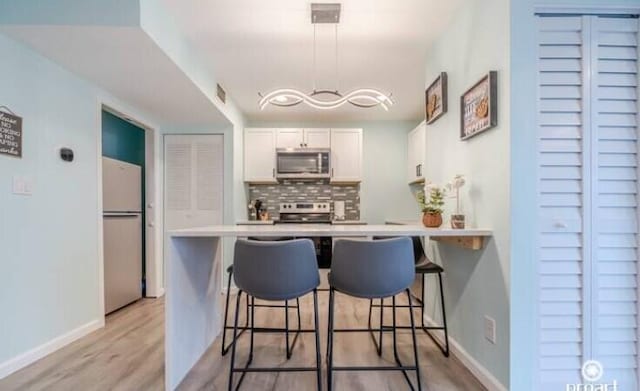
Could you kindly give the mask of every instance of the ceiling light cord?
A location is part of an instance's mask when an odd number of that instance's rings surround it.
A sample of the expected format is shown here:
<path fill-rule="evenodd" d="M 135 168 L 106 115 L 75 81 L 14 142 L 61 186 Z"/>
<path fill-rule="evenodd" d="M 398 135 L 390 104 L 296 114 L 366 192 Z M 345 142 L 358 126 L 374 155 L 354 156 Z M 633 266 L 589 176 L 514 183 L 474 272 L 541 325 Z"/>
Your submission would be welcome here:
<path fill-rule="evenodd" d="M 338 66 L 338 24 L 336 23 L 334 24 L 335 36 L 335 87 L 335 92 L 339 91 L 339 76 L 338 71 L 339 73 Z"/>
<path fill-rule="evenodd" d="M 315 92 L 317 88 L 317 82 L 316 61 L 316 25 L 314 22 L 313 29 L 313 91 Z"/>

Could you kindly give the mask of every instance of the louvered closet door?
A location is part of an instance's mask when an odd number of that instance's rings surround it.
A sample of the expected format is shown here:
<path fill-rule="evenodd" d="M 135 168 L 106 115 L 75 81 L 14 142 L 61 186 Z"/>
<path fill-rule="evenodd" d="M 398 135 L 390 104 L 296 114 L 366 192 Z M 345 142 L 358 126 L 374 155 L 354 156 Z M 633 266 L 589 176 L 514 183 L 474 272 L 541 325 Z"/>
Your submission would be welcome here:
<path fill-rule="evenodd" d="M 223 135 L 165 135 L 165 226 L 166 230 L 199 227 L 210 225 L 223 224 Z"/>
<path fill-rule="evenodd" d="M 564 390 L 567 384 L 583 383 L 580 371 L 583 362 L 592 358 L 603 363 L 605 371 L 604 381 L 615 379 L 630 390 L 636 390 L 638 293 L 637 288 L 637 136 L 637 20 L 594 16 L 551 17 L 539 16 L 538 21 L 538 94 L 538 163 L 539 290 L 538 359 L 538 389 Z"/>
<path fill-rule="evenodd" d="M 591 48 L 593 59 L 592 107 L 593 179 L 593 247 L 594 257 L 593 280 L 593 311 L 595 315 L 593 325 L 593 357 L 603 364 L 605 371 L 604 381 L 610 382 L 614 379 L 621 383 L 621 390 L 638 390 L 635 380 L 638 361 L 637 346 L 638 284 L 637 274 L 638 260 L 638 210 L 637 205 L 638 175 L 637 134 L 638 54 L 637 50 L 638 20 L 614 18 L 595 17 L 591 19 L 593 40 Z"/>

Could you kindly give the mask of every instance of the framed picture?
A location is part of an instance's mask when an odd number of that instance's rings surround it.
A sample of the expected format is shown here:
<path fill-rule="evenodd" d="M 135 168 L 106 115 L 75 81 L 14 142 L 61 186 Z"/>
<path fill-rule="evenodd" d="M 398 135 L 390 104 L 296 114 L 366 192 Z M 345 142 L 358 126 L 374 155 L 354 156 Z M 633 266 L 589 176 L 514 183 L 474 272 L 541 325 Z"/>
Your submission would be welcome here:
<path fill-rule="evenodd" d="M 447 76 L 446 72 L 441 72 L 439 76 L 429 85 L 425 92 L 426 114 L 426 123 L 430 124 L 434 122 L 447 111 L 447 103 L 448 99 L 447 94 Z"/>
<path fill-rule="evenodd" d="M 461 95 L 461 125 L 460 134 L 461 140 L 466 140 L 497 125 L 498 112 L 497 99 L 497 71 L 491 71 L 465 92 Z"/>

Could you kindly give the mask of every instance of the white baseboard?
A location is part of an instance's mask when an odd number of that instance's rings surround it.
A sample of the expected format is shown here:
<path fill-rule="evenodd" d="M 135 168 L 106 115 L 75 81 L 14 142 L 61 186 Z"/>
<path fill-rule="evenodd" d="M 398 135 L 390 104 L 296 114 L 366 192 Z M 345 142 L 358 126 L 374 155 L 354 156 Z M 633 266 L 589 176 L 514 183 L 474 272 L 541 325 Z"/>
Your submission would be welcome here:
<path fill-rule="evenodd" d="M 486 388 L 490 391 L 507 391 L 507 388 L 497 379 L 483 366 L 479 363 L 454 339 L 449 334 L 449 339 L 450 351 L 478 380 Z M 429 330 L 439 342 L 444 342 L 444 332 L 441 330 Z M 426 326 L 439 326 L 429 316 L 425 315 L 424 317 Z"/>
<path fill-rule="evenodd" d="M 90 322 L 41 345 L 4 362 L 0 363 L 0 380 L 19 370 L 52 353 L 59 349 L 100 328 L 104 327 L 104 317 Z"/>
<path fill-rule="evenodd" d="M 238 288 L 232 285 L 230 290 L 232 295 L 234 295 L 238 293 Z M 226 295 L 227 291 L 227 287 L 225 285 L 221 290 L 221 294 L 224 295 Z"/>
<path fill-rule="evenodd" d="M 148 294 L 144 297 L 151 298 L 162 298 L 160 297 L 164 296 L 165 292 L 164 288 L 160 287 L 162 288 L 158 288 L 158 293 L 157 291 L 155 295 Z"/>

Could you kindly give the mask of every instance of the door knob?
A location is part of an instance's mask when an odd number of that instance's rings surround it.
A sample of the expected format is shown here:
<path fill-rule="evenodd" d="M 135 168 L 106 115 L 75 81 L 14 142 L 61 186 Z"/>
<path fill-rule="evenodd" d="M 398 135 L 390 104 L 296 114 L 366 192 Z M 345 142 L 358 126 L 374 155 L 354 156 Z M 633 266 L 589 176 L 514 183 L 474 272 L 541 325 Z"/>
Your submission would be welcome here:
<path fill-rule="evenodd" d="M 554 228 L 565 229 L 568 227 L 566 223 L 566 222 L 561 221 L 557 221 L 553 223 Z"/>

